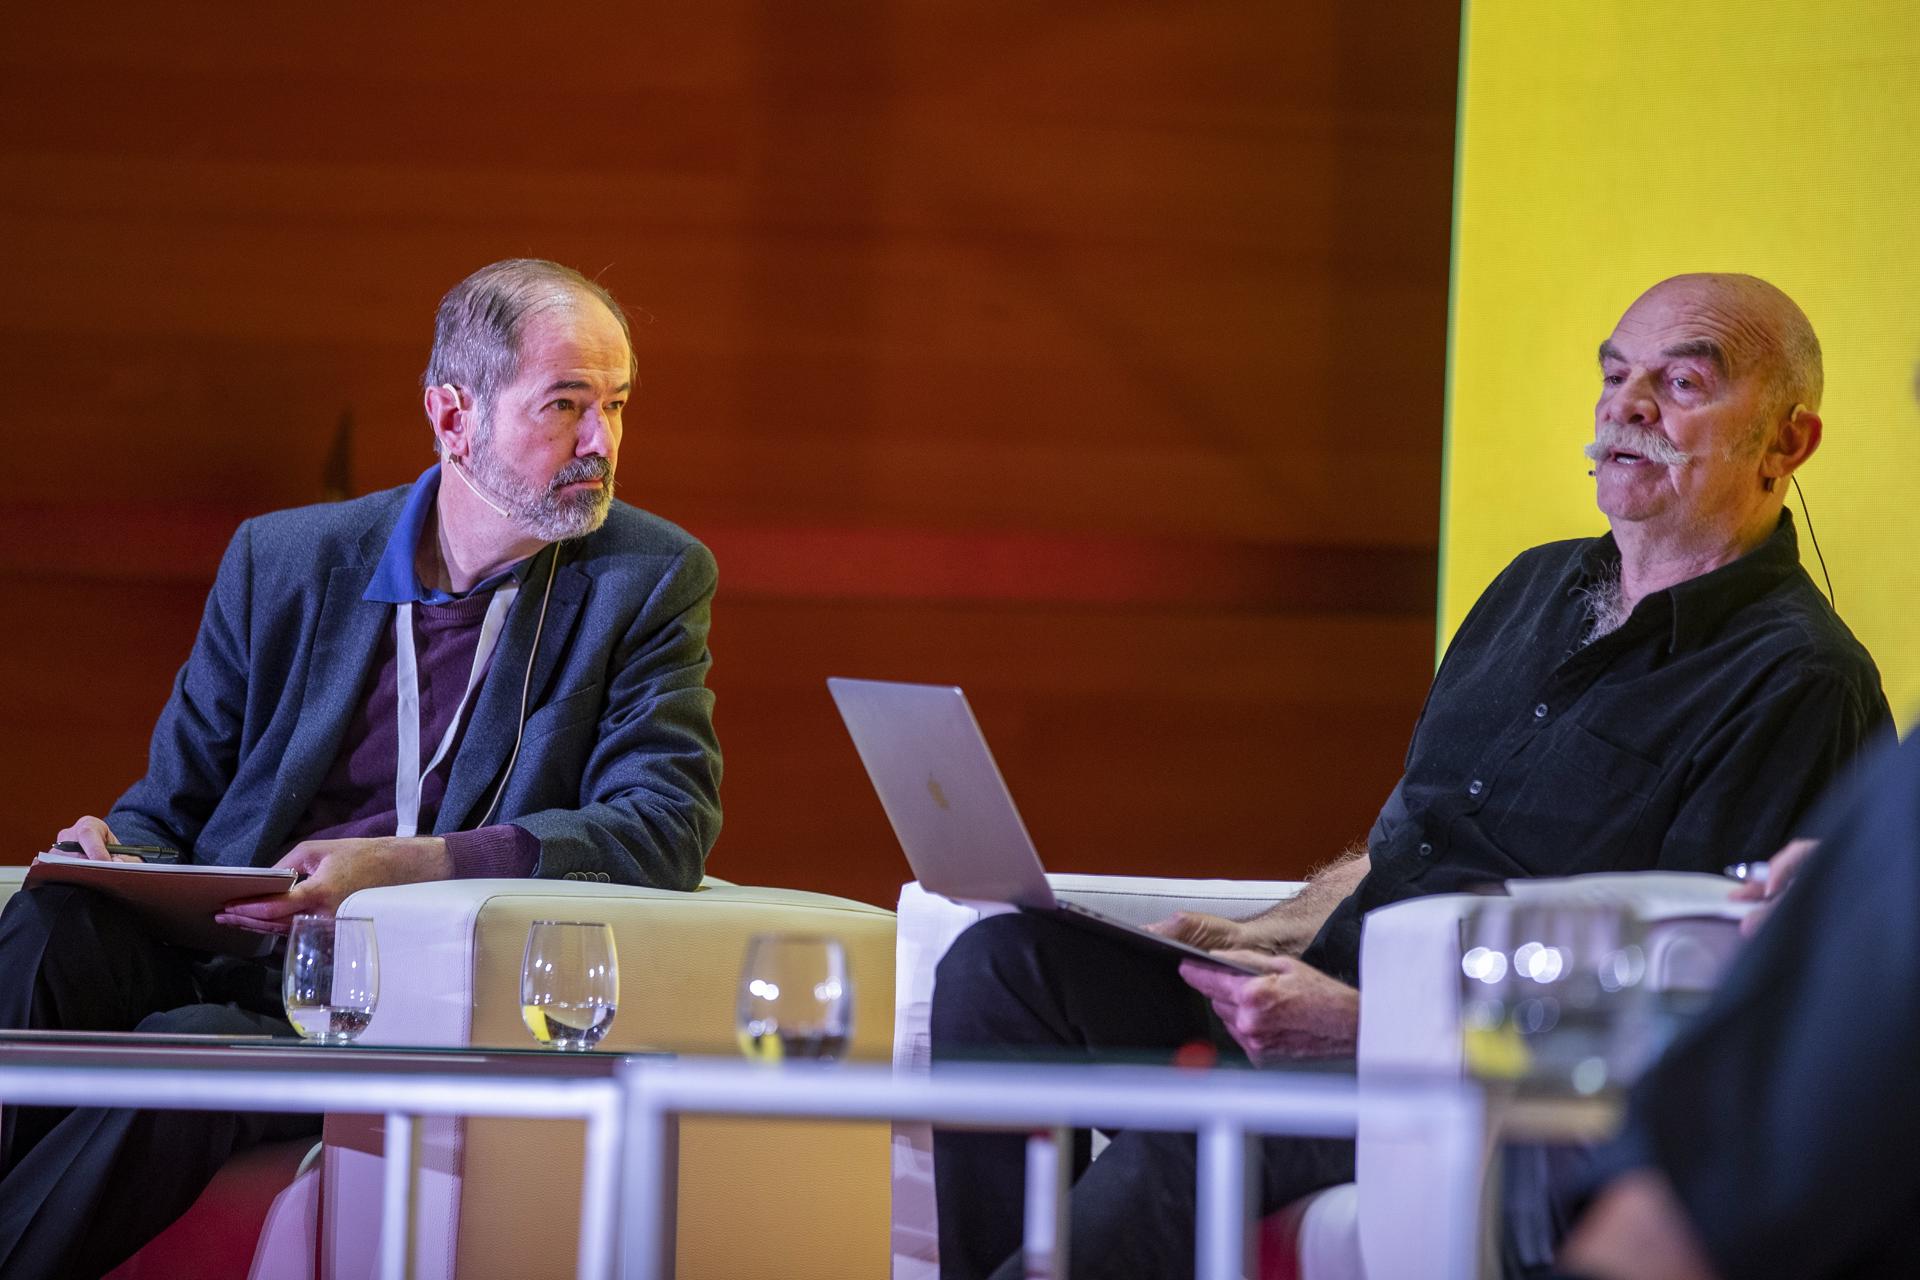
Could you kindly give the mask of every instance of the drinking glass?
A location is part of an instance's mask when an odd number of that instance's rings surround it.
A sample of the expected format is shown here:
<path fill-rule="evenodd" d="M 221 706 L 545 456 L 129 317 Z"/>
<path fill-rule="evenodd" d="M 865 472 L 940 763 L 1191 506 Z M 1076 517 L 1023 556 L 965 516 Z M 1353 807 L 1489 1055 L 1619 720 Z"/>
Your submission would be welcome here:
<path fill-rule="evenodd" d="M 283 975 L 283 997 L 288 1018 L 304 1038 L 322 1044 L 342 1044 L 352 1041 L 366 1028 L 377 1005 L 379 969 L 373 919 L 304 913 L 293 919 Z"/>
<path fill-rule="evenodd" d="M 1591 902 L 1543 903 L 1493 899 L 1474 908 L 1464 922 L 1461 967 L 1461 1021 L 1467 1069 L 1483 1078 L 1532 1079 L 1570 1087 L 1583 1094 L 1630 1081 L 1648 1058 L 1649 1019 L 1644 987 L 1646 967 L 1641 923 L 1623 906 Z"/>
<path fill-rule="evenodd" d="M 838 940 L 816 936 L 771 934 L 755 936 L 748 949 L 741 974 L 737 1011 L 738 1040 L 745 1055 L 758 1061 L 777 1062 L 787 1059 L 836 1060 L 846 1053 L 852 1031 L 853 995 L 843 947 Z"/>
<path fill-rule="evenodd" d="M 603 1039 L 615 1016 L 619 1000 L 619 980 L 615 944 L 611 927 L 603 923 L 552 921 L 535 921 L 530 928 L 524 954 L 521 985 L 523 1020 L 536 1040 L 544 1046 L 564 1051 L 590 1051 Z"/>

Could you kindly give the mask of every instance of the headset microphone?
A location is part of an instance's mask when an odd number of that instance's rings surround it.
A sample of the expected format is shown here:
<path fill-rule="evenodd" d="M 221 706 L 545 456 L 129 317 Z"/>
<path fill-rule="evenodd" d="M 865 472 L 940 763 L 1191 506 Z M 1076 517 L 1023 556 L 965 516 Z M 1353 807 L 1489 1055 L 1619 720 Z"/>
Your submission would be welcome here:
<path fill-rule="evenodd" d="M 450 462 L 455 473 L 480 500 L 502 518 L 509 518 L 509 512 L 488 497 L 467 474 L 467 469 L 458 457 L 450 457 Z"/>
<path fill-rule="evenodd" d="M 508 510 L 489 498 L 468 475 L 466 468 L 458 456 L 449 454 L 448 460 L 455 473 L 479 500 L 503 519 L 509 518 Z M 452 383 L 443 383 L 439 386 L 454 397 L 457 407 L 461 398 L 458 390 Z"/>

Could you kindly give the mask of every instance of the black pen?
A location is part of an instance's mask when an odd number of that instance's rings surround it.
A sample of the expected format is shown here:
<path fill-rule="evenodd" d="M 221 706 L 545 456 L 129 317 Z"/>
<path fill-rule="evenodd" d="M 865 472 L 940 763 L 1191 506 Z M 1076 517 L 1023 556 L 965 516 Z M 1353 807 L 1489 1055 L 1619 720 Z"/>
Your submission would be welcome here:
<path fill-rule="evenodd" d="M 128 845 L 110 842 L 104 845 L 109 854 L 133 856 L 144 862 L 174 863 L 179 859 L 178 850 L 157 846 Z M 72 854 L 82 854 L 86 851 L 78 841 L 58 841 L 54 846 L 54 851 Z"/>

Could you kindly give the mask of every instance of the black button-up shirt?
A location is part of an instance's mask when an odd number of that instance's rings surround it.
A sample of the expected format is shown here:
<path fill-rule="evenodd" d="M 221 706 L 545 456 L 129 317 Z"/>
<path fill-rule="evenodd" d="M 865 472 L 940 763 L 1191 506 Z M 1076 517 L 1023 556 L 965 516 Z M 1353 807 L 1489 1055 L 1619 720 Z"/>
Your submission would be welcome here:
<path fill-rule="evenodd" d="M 1796 832 L 1795 824 L 1843 765 L 1866 745 L 1893 738 L 1891 716 L 1875 665 L 1800 567 L 1792 518 L 1787 513 L 1763 546 L 1735 562 L 1642 598 L 1619 630 L 1583 645 L 1590 624 L 1584 594 L 1619 558 L 1612 536 L 1547 544 L 1519 555 L 1476 602 L 1441 662 L 1407 754 L 1404 773 L 1369 835 L 1370 872 L 1350 897 L 1336 908 L 1303 958 L 1350 983 L 1357 979 L 1361 921 L 1366 911 L 1409 897 L 1459 891 L 1507 878 L 1653 868 L 1716 872 L 1730 862 L 1768 855 Z"/>

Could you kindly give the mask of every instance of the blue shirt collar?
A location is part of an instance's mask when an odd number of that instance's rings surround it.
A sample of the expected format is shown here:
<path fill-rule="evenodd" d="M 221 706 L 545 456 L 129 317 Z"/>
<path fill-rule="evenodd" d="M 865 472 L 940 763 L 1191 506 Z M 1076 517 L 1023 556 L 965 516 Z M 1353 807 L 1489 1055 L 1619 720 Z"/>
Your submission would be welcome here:
<path fill-rule="evenodd" d="M 372 602 L 398 604 L 411 602 L 434 606 L 492 590 L 509 580 L 521 578 L 531 561 L 531 557 L 480 582 L 469 591 L 458 595 L 422 585 L 415 567 L 415 554 L 438 493 L 442 468 L 437 463 L 423 472 L 411 488 L 362 600 Z"/>

